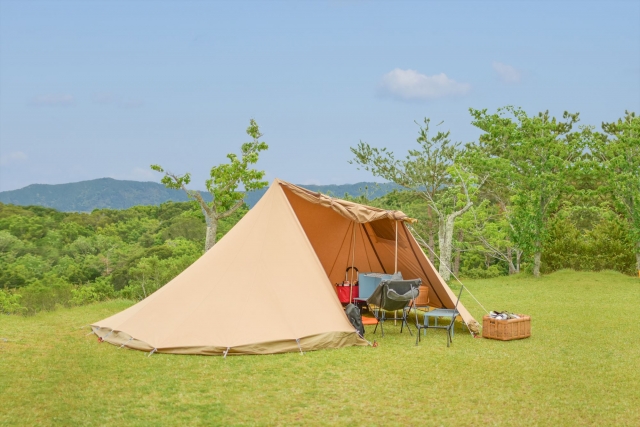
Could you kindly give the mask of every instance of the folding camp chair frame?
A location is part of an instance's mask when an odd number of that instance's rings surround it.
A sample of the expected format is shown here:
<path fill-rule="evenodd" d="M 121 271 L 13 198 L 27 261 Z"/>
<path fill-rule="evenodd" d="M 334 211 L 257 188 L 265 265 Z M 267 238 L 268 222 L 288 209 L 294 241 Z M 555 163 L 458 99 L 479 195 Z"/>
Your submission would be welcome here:
<path fill-rule="evenodd" d="M 464 289 L 464 285 L 462 285 L 455 304 L 454 309 L 442 310 L 444 312 L 442 317 L 447 317 L 451 316 L 451 320 L 449 324 L 445 326 L 438 326 L 436 317 L 436 324 L 433 326 L 429 326 L 428 320 L 428 316 L 425 315 L 424 320 L 424 324 L 420 325 L 418 318 L 417 307 L 414 306 L 415 317 L 417 332 L 416 345 L 418 345 L 420 341 L 421 330 L 425 328 L 425 337 L 426 335 L 426 330 L 430 328 L 435 329 L 442 329 L 446 330 L 447 336 L 447 347 L 449 347 L 452 342 L 453 336 L 453 331 L 456 319 L 460 313 L 457 309 L 462 293 Z"/>
<path fill-rule="evenodd" d="M 393 321 L 401 320 L 401 328 L 400 332 L 402 333 L 405 324 L 411 336 L 412 332 L 409 326 L 407 319 L 407 315 L 410 309 L 409 303 L 402 310 L 402 317 L 398 317 L 396 313 L 393 317 L 387 318 L 386 316 L 387 310 L 380 307 L 374 306 L 373 313 L 377 321 L 376 327 L 374 329 L 373 333 L 375 334 L 377 330 L 379 324 L 381 328 L 381 334 L 384 338 L 384 328 L 383 323 L 387 320 L 395 320 Z M 384 306 L 388 291 L 389 291 L 389 287 L 387 283 L 382 283 L 381 306 Z M 396 312 L 400 309 L 396 310 L 389 310 Z M 412 285 L 412 291 L 414 288 Z"/>

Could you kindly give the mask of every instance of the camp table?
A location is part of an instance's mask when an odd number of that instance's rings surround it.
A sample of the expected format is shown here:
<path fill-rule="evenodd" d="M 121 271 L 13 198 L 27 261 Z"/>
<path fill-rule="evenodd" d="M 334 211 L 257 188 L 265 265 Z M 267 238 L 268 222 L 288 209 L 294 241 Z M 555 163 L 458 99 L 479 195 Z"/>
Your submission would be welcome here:
<path fill-rule="evenodd" d="M 444 317 L 451 318 L 456 310 L 457 309 L 436 309 L 429 311 L 423 311 L 424 319 L 424 323 L 425 327 L 429 328 L 429 318 L 432 317 L 434 318 L 434 326 L 438 328 L 438 317 Z M 455 330 L 451 329 L 451 335 L 453 336 Z M 426 328 L 425 330 L 425 336 L 426 334 Z"/>

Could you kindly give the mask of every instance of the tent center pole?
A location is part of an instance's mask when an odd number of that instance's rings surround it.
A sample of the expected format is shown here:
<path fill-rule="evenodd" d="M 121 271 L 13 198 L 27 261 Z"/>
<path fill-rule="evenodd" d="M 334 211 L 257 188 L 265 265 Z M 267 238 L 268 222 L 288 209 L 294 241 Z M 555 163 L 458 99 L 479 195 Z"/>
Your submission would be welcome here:
<path fill-rule="evenodd" d="M 352 250 L 351 271 L 351 275 L 349 283 L 350 285 L 350 297 L 349 302 L 352 303 L 353 301 L 353 271 L 354 267 L 355 249 L 356 226 L 356 223 L 354 220 L 353 225 L 353 229 Z"/>
<path fill-rule="evenodd" d="M 395 224 L 395 264 L 394 273 L 397 273 L 398 271 L 398 222 L 396 219 Z"/>

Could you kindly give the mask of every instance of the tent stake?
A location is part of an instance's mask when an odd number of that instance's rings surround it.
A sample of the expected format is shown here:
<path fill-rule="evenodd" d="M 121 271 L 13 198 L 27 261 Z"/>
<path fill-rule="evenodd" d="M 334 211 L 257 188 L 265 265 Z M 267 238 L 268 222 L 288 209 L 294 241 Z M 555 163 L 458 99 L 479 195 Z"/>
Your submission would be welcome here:
<path fill-rule="evenodd" d="M 302 355 L 304 355 L 304 354 L 301 347 L 300 342 L 301 341 L 297 338 L 296 337 L 296 342 L 299 348 L 301 356 Z"/>
<path fill-rule="evenodd" d="M 148 355 L 147 357 L 149 357 L 157 351 L 157 348 L 154 348 Z"/>

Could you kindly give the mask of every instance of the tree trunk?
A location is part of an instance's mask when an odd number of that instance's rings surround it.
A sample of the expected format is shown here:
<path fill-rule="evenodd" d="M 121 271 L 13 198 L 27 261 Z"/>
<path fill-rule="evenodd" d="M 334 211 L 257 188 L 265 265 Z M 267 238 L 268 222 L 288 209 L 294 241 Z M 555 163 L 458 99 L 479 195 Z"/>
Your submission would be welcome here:
<path fill-rule="evenodd" d="M 441 222 L 439 229 L 440 255 L 440 259 L 439 272 L 442 278 L 446 281 L 450 281 L 451 267 L 452 245 L 454 226 L 454 222 L 456 215 L 452 214 L 447 216 L 445 220 Z"/>
<path fill-rule="evenodd" d="M 508 246 L 507 251 L 507 257 L 509 269 L 509 273 L 507 274 L 511 275 L 515 274 L 516 270 L 514 265 L 513 262 L 512 248 Z"/>
<path fill-rule="evenodd" d="M 522 251 L 517 249 L 516 250 L 516 261 L 515 270 L 516 274 L 520 273 L 520 266 Z"/>
<path fill-rule="evenodd" d="M 640 243 L 637 244 L 637 248 L 636 257 L 637 263 L 636 267 L 638 272 L 639 278 L 640 276 Z"/>
<path fill-rule="evenodd" d="M 533 274 L 535 277 L 539 277 L 540 275 L 541 257 L 541 253 L 542 252 L 538 251 L 534 253 L 534 263 Z"/>
<path fill-rule="evenodd" d="M 461 252 L 460 247 L 456 248 L 456 254 L 454 262 L 454 266 L 453 271 L 455 276 L 459 276 L 460 265 L 461 257 Z M 460 229 L 458 236 L 458 242 L 461 243 L 464 237 L 464 231 Z"/>
<path fill-rule="evenodd" d="M 216 244 L 218 223 L 216 218 L 205 215 L 207 226 L 206 235 L 205 248 L 204 252 L 206 253 L 210 249 Z"/>

